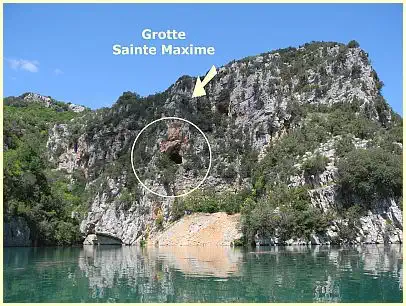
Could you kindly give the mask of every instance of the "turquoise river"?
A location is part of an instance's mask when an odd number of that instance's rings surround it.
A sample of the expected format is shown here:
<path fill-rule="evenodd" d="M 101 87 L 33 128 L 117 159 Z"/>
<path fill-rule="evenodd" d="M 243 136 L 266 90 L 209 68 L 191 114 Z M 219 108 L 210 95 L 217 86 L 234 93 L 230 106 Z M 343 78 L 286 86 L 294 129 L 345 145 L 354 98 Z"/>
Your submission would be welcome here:
<path fill-rule="evenodd" d="M 3 269 L 4 281 L 3 292 L 4 302 L 402 302 L 403 289 L 402 282 L 402 245 L 371 245 L 354 247 L 328 247 L 321 246 L 252 248 L 252 249 L 220 247 L 146 247 L 106 246 L 22 248 L 4 248 L 3 256 L 4 262 Z"/>

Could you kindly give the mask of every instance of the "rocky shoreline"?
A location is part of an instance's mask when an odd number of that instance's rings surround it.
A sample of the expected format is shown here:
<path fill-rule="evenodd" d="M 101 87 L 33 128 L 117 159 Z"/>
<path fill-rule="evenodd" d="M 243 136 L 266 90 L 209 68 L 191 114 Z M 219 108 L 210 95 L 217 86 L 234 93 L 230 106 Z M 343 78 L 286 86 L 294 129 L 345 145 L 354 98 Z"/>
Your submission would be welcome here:
<path fill-rule="evenodd" d="M 240 226 L 240 214 L 229 215 L 223 212 L 210 214 L 206 213 L 195 213 L 185 216 L 179 220 L 168 225 L 164 230 L 151 232 L 150 236 L 143 239 L 138 239 L 134 244 L 129 244 L 108 233 L 96 232 L 89 233 L 84 239 L 83 245 L 133 245 L 178 246 L 239 246 L 243 244 L 243 236 Z M 385 211 L 375 214 L 371 212 L 366 216 L 360 218 L 360 227 L 356 229 L 357 236 L 351 241 L 340 240 L 340 228 L 347 220 L 335 220 L 325 233 L 321 234 L 312 233 L 308 239 L 299 239 L 291 238 L 283 241 L 279 236 L 265 237 L 258 234 L 255 237 L 255 245 L 260 246 L 313 245 L 371 244 L 403 244 L 403 234 L 402 230 L 403 224 L 402 213 L 395 203 Z M 30 237 L 30 230 L 25 220 L 21 217 L 11 219 L 4 223 L 4 246 L 33 246 Z"/>
<path fill-rule="evenodd" d="M 238 246 L 243 244 L 242 238 L 242 232 L 240 228 L 240 214 L 229 215 L 220 212 L 211 214 L 205 213 L 197 213 L 188 215 L 169 225 L 162 231 L 158 231 L 153 233 L 145 240 L 145 244 L 149 245 L 164 246 Z M 277 236 L 271 237 L 262 237 L 256 234 L 255 241 L 255 245 L 260 246 L 307 245 L 331 245 L 354 244 L 403 244 L 402 221 L 402 213 L 397 205 L 391 205 L 388 210 L 379 214 L 370 213 L 360 219 L 361 226 L 356 230 L 357 236 L 351 241 L 345 241 L 340 238 L 340 226 L 346 222 L 346 220 L 338 220 L 334 222 L 324 234 L 312 234 L 308 240 L 291 238 L 284 241 Z M 99 239 L 99 244 L 116 244 L 108 241 L 104 243 Z M 391 223 L 396 224 L 397 228 L 388 228 Z M 93 243 L 88 243 L 89 238 L 86 239 L 84 244 L 95 244 Z M 141 244 L 143 240 L 139 240 L 136 244 Z M 86 237 L 92 237 L 96 234 L 91 234 Z"/>

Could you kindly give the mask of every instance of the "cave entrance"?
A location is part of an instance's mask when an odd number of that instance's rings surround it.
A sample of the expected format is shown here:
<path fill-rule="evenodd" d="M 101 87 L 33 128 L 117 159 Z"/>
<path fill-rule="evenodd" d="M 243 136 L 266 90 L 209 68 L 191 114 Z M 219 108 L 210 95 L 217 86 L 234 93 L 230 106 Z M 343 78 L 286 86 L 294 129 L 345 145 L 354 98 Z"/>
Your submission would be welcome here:
<path fill-rule="evenodd" d="M 228 115 L 229 103 L 228 101 L 224 101 L 224 100 L 216 104 L 216 109 L 222 114 Z"/>
<path fill-rule="evenodd" d="M 182 156 L 177 152 L 171 152 L 173 153 L 169 154 L 170 159 L 176 163 L 177 164 L 181 164 L 182 162 Z"/>

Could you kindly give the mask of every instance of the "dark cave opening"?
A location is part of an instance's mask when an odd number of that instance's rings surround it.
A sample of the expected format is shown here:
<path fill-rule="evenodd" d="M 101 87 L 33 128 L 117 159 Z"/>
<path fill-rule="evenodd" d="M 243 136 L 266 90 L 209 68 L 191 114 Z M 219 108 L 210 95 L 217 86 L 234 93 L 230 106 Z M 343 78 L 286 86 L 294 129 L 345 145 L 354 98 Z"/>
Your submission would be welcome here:
<path fill-rule="evenodd" d="M 169 158 L 177 164 L 181 164 L 182 162 L 182 156 L 177 152 L 171 152 L 173 153 L 169 154 Z"/>
<path fill-rule="evenodd" d="M 226 101 L 222 101 L 216 104 L 216 109 L 222 114 L 228 115 L 229 102 Z"/>

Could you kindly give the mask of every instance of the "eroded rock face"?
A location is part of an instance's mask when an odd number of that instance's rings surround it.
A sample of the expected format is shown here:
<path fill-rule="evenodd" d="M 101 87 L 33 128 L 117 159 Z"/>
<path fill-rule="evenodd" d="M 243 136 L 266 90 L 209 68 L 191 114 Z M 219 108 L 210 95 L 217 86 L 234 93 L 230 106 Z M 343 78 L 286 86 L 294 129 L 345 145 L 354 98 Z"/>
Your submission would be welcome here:
<path fill-rule="evenodd" d="M 183 136 L 181 132 L 181 128 L 182 124 L 178 123 L 172 123 L 168 128 L 168 134 L 167 139 L 160 142 L 160 152 L 168 155 L 172 161 L 173 161 L 177 164 L 182 164 L 182 158 L 183 152 L 188 143 L 188 139 L 187 136 Z"/>
<path fill-rule="evenodd" d="M 79 169 L 85 173 L 87 190 L 92 190 L 88 211 L 81 224 L 83 234 L 105 233 L 118 238 L 125 244 L 134 244 L 157 230 L 155 211 L 160 210 L 166 224 L 171 218 L 171 209 L 175 200 L 155 196 L 142 189 L 130 192 L 130 200 L 123 201 L 130 187 L 135 184 L 131 167 L 124 166 L 116 173 L 107 172 L 111 168 L 129 164 L 129 154 L 133 141 L 144 125 L 161 117 L 174 116 L 185 118 L 199 126 L 208 136 L 213 153 L 212 168 L 201 188 L 210 188 L 219 192 L 240 190 L 246 187 L 250 188 L 250 178 L 244 174 L 243 169 L 247 162 L 246 151 L 257 153 L 260 161 L 265 155 L 268 147 L 294 127 L 296 118 L 290 108 L 292 101 L 301 105 L 330 106 L 355 100 L 361 101 L 360 108 L 369 110 L 372 120 L 391 120 L 390 109 L 377 110 L 374 103 L 379 96 L 378 80 L 365 52 L 359 48 L 345 48 L 339 44 L 327 44 L 317 47 L 311 44 L 300 48 L 289 58 L 284 57 L 284 51 L 265 54 L 233 62 L 218 69 L 218 74 L 205 88 L 207 96 L 197 99 L 191 98 L 196 78 L 184 76 L 154 100 L 146 100 L 145 105 L 139 106 L 140 102 L 117 104 L 110 109 L 94 111 L 83 123 L 77 121 L 65 126 L 57 126 L 52 129 L 48 144 L 50 159 L 58 169 L 71 173 Z M 170 195 L 183 190 L 187 190 L 198 184 L 208 162 L 204 138 L 193 143 L 196 153 L 201 155 L 202 171 L 194 171 L 195 160 L 185 154 L 183 147 L 194 139 L 185 139 L 180 128 L 165 126 L 157 131 L 160 141 L 146 145 L 147 150 L 158 149 L 145 166 L 137 163 L 136 167 L 146 166 L 145 184 L 160 194 Z M 339 209 L 337 199 L 337 171 L 334 144 L 340 136 L 332 136 L 330 140 L 321 144 L 318 149 L 301 157 L 301 163 L 318 152 L 329 158 L 328 167 L 321 173 L 307 178 L 302 172 L 290 178 L 290 186 L 311 185 L 310 194 L 312 205 L 326 213 Z M 358 240 L 368 242 L 397 242 L 401 241 L 402 227 L 401 213 L 396 199 L 386 199 L 391 205 L 377 202 L 377 209 L 370 212 L 359 231 Z M 172 180 L 167 189 L 159 183 L 160 175 L 150 176 L 156 167 L 159 154 L 169 154 L 178 162 L 177 170 L 166 175 Z M 313 67 L 306 70 L 306 79 L 299 79 L 296 74 L 287 75 L 286 71 L 292 67 L 290 59 L 299 56 L 303 62 L 314 61 Z M 338 219 L 324 235 L 312 237 L 311 243 L 337 243 L 340 222 L 346 222 Z M 355 147 L 366 148 L 368 139 L 353 139 Z M 84 125 L 77 138 L 73 138 L 73 125 Z M 257 237 L 265 241 L 281 241 L 278 237 Z M 123 102 L 129 97 L 123 94 Z"/>
<path fill-rule="evenodd" d="M 100 234 L 91 234 L 87 235 L 87 236 L 83 243 L 85 245 L 121 245 L 122 243 L 120 240 L 114 237 L 109 236 L 105 235 L 98 233 Z"/>
<path fill-rule="evenodd" d="M 78 105 L 71 103 L 68 104 L 69 109 L 73 111 L 74 112 L 78 112 L 76 113 L 83 112 L 85 109 L 86 108 L 80 105 Z"/>
<path fill-rule="evenodd" d="M 23 99 L 27 101 L 34 102 L 40 102 L 44 104 L 44 106 L 48 107 L 52 104 L 52 100 L 50 97 L 41 95 L 42 94 L 35 93 L 29 92 L 31 93 L 26 93 L 26 94 Z"/>
<path fill-rule="evenodd" d="M 57 107 L 56 101 L 49 96 L 42 95 L 37 93 L 29 92 L 27 92 L 21 96 L 25 101 L 39 103 L 48 108 L 53 107 Z M 74 104 L 69 102 L 67 105 L 68 109 L 74 112 L 80 113 L 81 112 L 85 111 L 86 108 L 83 106 Z"/>
<path fill-rule="evenodd" d="M 4 246 L 8 247 L 19 246 L 31 246 L 32 242 L 30 239 L 30 229 L 26 221 L 21 217 L 11 217 L 6 221 L 4 221 L 3 226 L 3 242 Z"/>
<path fill-rule="evenodd" d="M 350 240 L 344 240 L 340 238 L 340 230 L 344 227 L 348 225 L 348 220 L 337 218 L 324 234 L 319 234 L 313 233 L 309 239 L 299 239 L 291 238 L 287 240 L 281 240 L 279 236 L 268 237 L 264 237 L 257 235 L 255 241 L 257 245 L 304 245 L 311 244 L 315 245 L 345 243 L 358 244 L 362 243 L 367 244 L 378 244 L 403 243 L 403 224 L 402 213 L 396 200 L 391 198 L 377 201 L 371 205 L 374 208 L 368 211 L 366 215 L 360 218 L 359 224 L 354 231 L 355 237 Z M 337 158 L 335 154 L 334 143 L 342 138 L 337 136 L 325 143 L 320 144 L 320 147 L 313 152 L 308 152 L 302 159 L 303 162 L 309 157 L 319 154 L 329 158 L 329 162 L 322 173 L 306 178 L 303 171 L 297 175 L 291 177 L 291 186 L 301 186 L 307 184 L 311 184 L 314 188 L 309 191 L 311 201 L 314 208 L 320 209 L 323 213 L 336 212 L 342 208 L 337 200 L 339 194 L 336 182 L 338 176 L 336 164 Z M 367 140 L 361 140 L 354 137 L 353 143 L 356 148 L 365 148 L 367 144 Z M 300 169 L 301 164 L 298 164 L 296 168 Z"/>
<path fill-rule="evenodd" d="M 109 202 L 107 191 L 106 192 L 99 194 L 94 200 L 85 219 L 81 223 L 80 229 L 84 236 L 88 236 L 90 234 L 98 234 L 103 233 L 116 238 L 120 239 L 122 243 L 129 245 L 134 244 L 140 239 L 146 230 L 147 224 L 153 223 L 153 219 L 149 212 L 149 202 L 141 202 L 138 207 L 135 205 L 128 209 L 124 209 L 123 205 L 119 203 L 119 199 L 115 198 L 114 205 Z M 113 188 L 120 188 L 120 185 L 114 185 Z M 145 215 L 145 218 L 140 217 Z"/>

